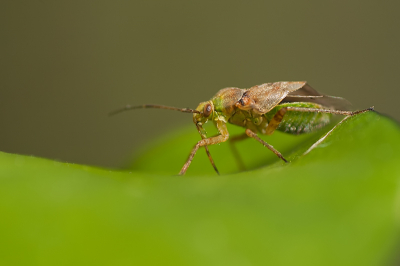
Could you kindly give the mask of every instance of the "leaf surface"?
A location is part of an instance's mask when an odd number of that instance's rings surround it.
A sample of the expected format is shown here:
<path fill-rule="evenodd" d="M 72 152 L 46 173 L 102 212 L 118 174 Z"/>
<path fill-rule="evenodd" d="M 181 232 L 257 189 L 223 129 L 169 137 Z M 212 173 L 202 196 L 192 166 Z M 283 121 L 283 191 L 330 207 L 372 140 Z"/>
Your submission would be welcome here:
<path fill-rule="evenodd" d="M 337 127 L 322 143 L 306 155 L 302 155 L 324 132 L 294 137 L 280 132 L 264 139 L 284 154 L 292 162 L 285 164 L 258 143 L 251 139 L 238 143 L 237 147 L 247 167 L 247 171 L 239 171 L 227 143 L 209 148 L 222 175 L 215 175 L 204 151 L 199 150 L 185 177 L 176 176 L 193 146 L 200 139 L 194 126 L 163 136 L 136 153 L 135 160 L 130 169 L 120 171 L 65 163 L 22 155 L 0 153 L 0 265 L 69 265 L 73 264 L 122 265 L 367 265 L 397 264 L 399 258 L 396 252 L 399 243 L 400 203 L 400 131 L 398 125 L 390 119 L 373 112 L 369 112 L 348 119 Z M 231 134 L 243 132 L 241 128 L 231 128 Z"/>

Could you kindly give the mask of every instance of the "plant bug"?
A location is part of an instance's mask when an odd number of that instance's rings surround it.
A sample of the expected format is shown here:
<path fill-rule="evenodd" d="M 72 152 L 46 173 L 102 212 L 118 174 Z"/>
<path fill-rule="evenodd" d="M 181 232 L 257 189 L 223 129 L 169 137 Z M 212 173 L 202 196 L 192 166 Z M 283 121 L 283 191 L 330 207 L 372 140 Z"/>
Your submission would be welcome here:
<path fill-rule="evenodd" d="M 288 162 L 279 151 L 258 136 L 256 132 L 266 135 L 271 135 L 276 129 L 290 134 L 299 134 L 312 132 L 328 124 L 331 120 L 332 114 L 350 116 L 372 110 L 374 107 L 358 111 L 348 111 L 348 103 L 344 98 L 323 95 L 319 93 L 304 81 L 295 82 L 283 82 L 267 83 L 246 89 L 231 87 L 222 89 L 212 98 L 208 101 L 200 103 L 196 109 L 182 108 L 148 104 L 136 106 L 128 105 L 111 113 L 113 115 L 123 111 L 142 108 L 156 108 L 174 110 L 193 114 L 193 121 L 202 139 L 193 148 L 186 162 L 179 173 L 181 175 L 185 174 L 199 148 L 204 147 L 211 163 L 217 173 L 219 173 L 208 149 L 208 145 L 212 145 L 227 141 L 230 135 L 225 124 L 230 123 L 246 128 L 242 135 L 235 136 L 230 139 L 230 144 L 249 137 L 254 139 L 273 152 L 283 161 Z M 219 134 L 212 137 L 207 137 L 203 125 L 209 120 L 213 121 L 218 130 Z M 237 151 L 231 146 L 237 158 Z"/>

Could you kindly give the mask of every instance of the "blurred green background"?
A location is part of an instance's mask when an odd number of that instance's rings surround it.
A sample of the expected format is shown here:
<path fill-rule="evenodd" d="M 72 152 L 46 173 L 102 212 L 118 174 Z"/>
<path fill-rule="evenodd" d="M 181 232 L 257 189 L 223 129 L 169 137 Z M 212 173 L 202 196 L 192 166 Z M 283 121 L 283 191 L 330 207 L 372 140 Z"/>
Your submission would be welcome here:
<path fill-rule="evenodd" d="M 132 151 L 143 143 L 178 126 L 191 123 L 191 115 L 182 113 L 157 110 L 140 110 L 109 118 L 107 112 L 126 104 L 156 103 L 181 107 L 195 108 L 200 101 L 208 100 L 220 89 L 228 86 L 247 87 L 273 81 L 306 80 L 321 93 L 345 97 L 358 109 L 375 106 L 376 110 L 400 120 L 399 108 L 397 102 L 399 94 L 397 80 L 400 68 L 399 2 L 393 1 L 289 1 L 43 1 L 3 1 L 0 10 L 1 55 L 0 72 L 0 151 L 40 156 L 77 163 L 114 167 L 124 164 Z"/>

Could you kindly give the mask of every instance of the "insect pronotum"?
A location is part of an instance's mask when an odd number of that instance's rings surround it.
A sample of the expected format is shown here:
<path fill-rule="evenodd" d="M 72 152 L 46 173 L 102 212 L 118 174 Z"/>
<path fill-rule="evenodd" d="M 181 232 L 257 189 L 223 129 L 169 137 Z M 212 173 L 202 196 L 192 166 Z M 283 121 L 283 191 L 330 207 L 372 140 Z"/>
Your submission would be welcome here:
<path fill-rule="evenodd" d="M 346 107 L 350 104 L 343 98 L 323 95 L 317 92 L 304 81 L 284 82 L 267 83 L 246 89 L 231 87 L 222 89 L 212 98 L 208 101 L 200 103 L 196 109 L 170 107 L 161 105 L 146 104 L 135 106 L 128 105 L 109 114 L 113 115 L 128 110 L 143 108 L 154 108 L 174 110 L 193 114 L 193 121 L 202 139 L 193 148 L 179 174 L 184 176 L 197 151 L 201 147 L 205 147 L 207 155 L 216 172 L 219 173 L 207 146 L 227 141 L 230 136 L 225 123 L 234 124 L 246 128 L 244 133 L 230 138 L 232 150 L 238 159 L 237 152 L 233 145 L 234 142 L 250 137 L 254 139 L 273 152 L 283 161 L 288 162 L 278 150 L 257 136 L 257 133 L 270 135 L 276 130 L 282 131 L 291 134 L 309 133 L 326 125 L 331 121 L 332 114 L 350 116 L 372 110 L 373 107 L 358 111 L 348 111 Z M 207 137 L 203 125 L 209 120 L 214 121 L 219 133 L 217 136 Z M 242 160 L 237 159 L 239 167 L 243 168 Z"/>

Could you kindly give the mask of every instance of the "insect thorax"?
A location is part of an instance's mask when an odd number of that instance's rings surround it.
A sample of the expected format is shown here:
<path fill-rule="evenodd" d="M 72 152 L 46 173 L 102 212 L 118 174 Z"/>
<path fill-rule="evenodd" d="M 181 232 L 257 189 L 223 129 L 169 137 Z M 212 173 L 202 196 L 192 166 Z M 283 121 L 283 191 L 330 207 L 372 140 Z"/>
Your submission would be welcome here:
<path fill-rule="evenodd" d="M 236 109 L 236 112 L 228 119 L 229 123 L 237 125 L 243 127 L 248 128 L 254 131 L 260 131 L 260 127 L 265 127 L 269 123 L 263 115 L 256 114 L 251 111 L 246 111 L 238 109 Z"/>

